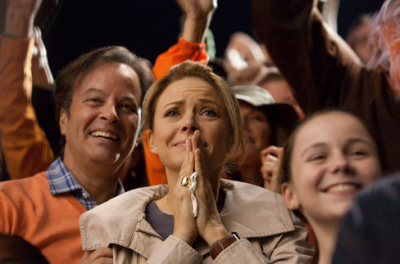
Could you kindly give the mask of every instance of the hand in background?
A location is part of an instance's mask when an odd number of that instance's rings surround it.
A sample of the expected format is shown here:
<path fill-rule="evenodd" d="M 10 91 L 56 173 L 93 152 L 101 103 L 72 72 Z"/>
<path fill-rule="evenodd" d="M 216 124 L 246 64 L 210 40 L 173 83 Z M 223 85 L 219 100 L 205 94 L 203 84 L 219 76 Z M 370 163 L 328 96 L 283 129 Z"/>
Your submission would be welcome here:
<path fill-rule="evenodd" d="M 33 49 L 32 66 L 32 75 L 33 85 L 36 86 L 47 89 L 52 89 L 54 80 L 48 61 L 47 56 L 47 52 L 41 36 L 41 30 L 37 27 L 33 27 L 33 33 L 35 40 L 35 44 Z"/>
<path fill-rule="evenodd" d="M 205 32 L 211 22 L 212 16 L 214 12 L 217 7 L 217 0 L 177 0 L 177 2 L 181 8 L 186 17 L 185 23 L 184 24 L 182 37 L 189 42 L 193 42 L 200 43 L 204 41 Z"/>
<path fill-rule="evenodd" d="M 264 181 L 264 188 L 275 192 L 280 193 L 279 178 L 279 173 L 281 165 L 281 159 L 283 148 L 278 147 L 274 146 L 270 146 L 261 152 L 261 156 L 262 164 L 261 171 Z"/>
<path fill-rule="evenodd" d="M 34 20 L 41 4 L 43 0 L 8 0 L 7 5 L 7 10 L 6 14 L 5 27 L 4 31 L 9 34 L 19 37 L 29 37 L 33 35 L 33 26 Z"/>

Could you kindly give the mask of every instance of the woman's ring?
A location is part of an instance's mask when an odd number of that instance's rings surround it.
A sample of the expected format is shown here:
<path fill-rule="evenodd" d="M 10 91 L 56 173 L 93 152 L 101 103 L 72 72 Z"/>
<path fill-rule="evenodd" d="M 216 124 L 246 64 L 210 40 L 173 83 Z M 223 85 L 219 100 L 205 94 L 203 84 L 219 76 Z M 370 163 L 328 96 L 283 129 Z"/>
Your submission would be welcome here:
<path fill-rule="evenodd" d="M 191 182 L 189 178 L 187 177 L 182 177 L 181 182 L 181 186 L 183 187 L 187 187 L 191 185 Z"/>

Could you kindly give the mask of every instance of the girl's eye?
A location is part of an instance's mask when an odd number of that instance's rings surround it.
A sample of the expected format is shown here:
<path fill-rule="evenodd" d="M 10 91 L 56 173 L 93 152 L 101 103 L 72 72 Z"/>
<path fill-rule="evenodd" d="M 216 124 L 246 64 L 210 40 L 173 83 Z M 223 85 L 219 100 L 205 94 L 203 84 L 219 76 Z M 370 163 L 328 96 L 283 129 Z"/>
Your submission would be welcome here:
<path fill-rule="evenodd" d="M 215 111 L 211 110 L 207 110 L 203 112 L 203 115 L 214 117 L 218 116 L 217 115 Z"/>
<path fill-rule="evenodd" d="M 326 156 L 319 154 L 315 155 L 314 155 L 310 157 L 310 161 L 320 161 L 326 158 L 324 157 Z"/>
<path fill-rule="evenodd" d="M 349 155 L 354 156 L 358 156 L 356 157 L 361 156 L 365 156 L 368 154 L 364 151 L 360 150 L 356 150 L 349 153 L 351 154 Z"/>

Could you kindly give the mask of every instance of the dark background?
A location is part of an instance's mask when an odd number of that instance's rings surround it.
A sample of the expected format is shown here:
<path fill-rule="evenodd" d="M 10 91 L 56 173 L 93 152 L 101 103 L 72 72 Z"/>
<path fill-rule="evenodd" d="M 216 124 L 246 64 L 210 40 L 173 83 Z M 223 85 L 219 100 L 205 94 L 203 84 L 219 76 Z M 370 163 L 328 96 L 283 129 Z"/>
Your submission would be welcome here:
<path fill-rule="evenodd" d="M 43 25 L 44 39 L 48 52 L 49 62 L 54 75 L 68 63 L 84 53 L 96 48 L 109 45 L 120 45 L 125 46 L 140 56 L 148 59 L 153 63 L 158 55 L 176 43 L 180 28 L 180 20 L 181 12 L 175 0 L 44 0 L 38 15 L 38 22 Z M 214 35 L 218 57 L 223 57 L 224 50 L 229 40 L 229 36 L 236 31 L 244 31 L 253 37 L 251 14 L 251 0 L 219 0 L 217 10 L 214 16 L 210 27 Z M 373 12 L 379 9 L 384 0 L 342 0 L 339 11 L 338 24 L 339 34 L 344 37 L 353 20 L 361 13 Z M 3 31 L 3 24 L 6 0 L 0 0 L 0 31 Z"/>

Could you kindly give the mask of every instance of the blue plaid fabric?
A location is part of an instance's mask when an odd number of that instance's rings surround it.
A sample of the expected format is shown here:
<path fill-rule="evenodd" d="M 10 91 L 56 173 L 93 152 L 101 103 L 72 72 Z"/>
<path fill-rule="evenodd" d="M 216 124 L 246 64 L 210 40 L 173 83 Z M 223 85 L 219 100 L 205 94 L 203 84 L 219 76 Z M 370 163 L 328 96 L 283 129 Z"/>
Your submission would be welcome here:
<path fill-rule="evenodd" d="M 71 192 L 72 195 L 88 210 L 89 210 L 97 206 L 96 202 L 90 195 L 77 181 L 68 170 L 65 166 L 60 158 L 57 158 L 50 166 L 46 172 L 47 179 L 50 186 L 50 190 L 52 195 Z M 125 192 L 121 183 L 119 181 L 116 196 Z"/>

